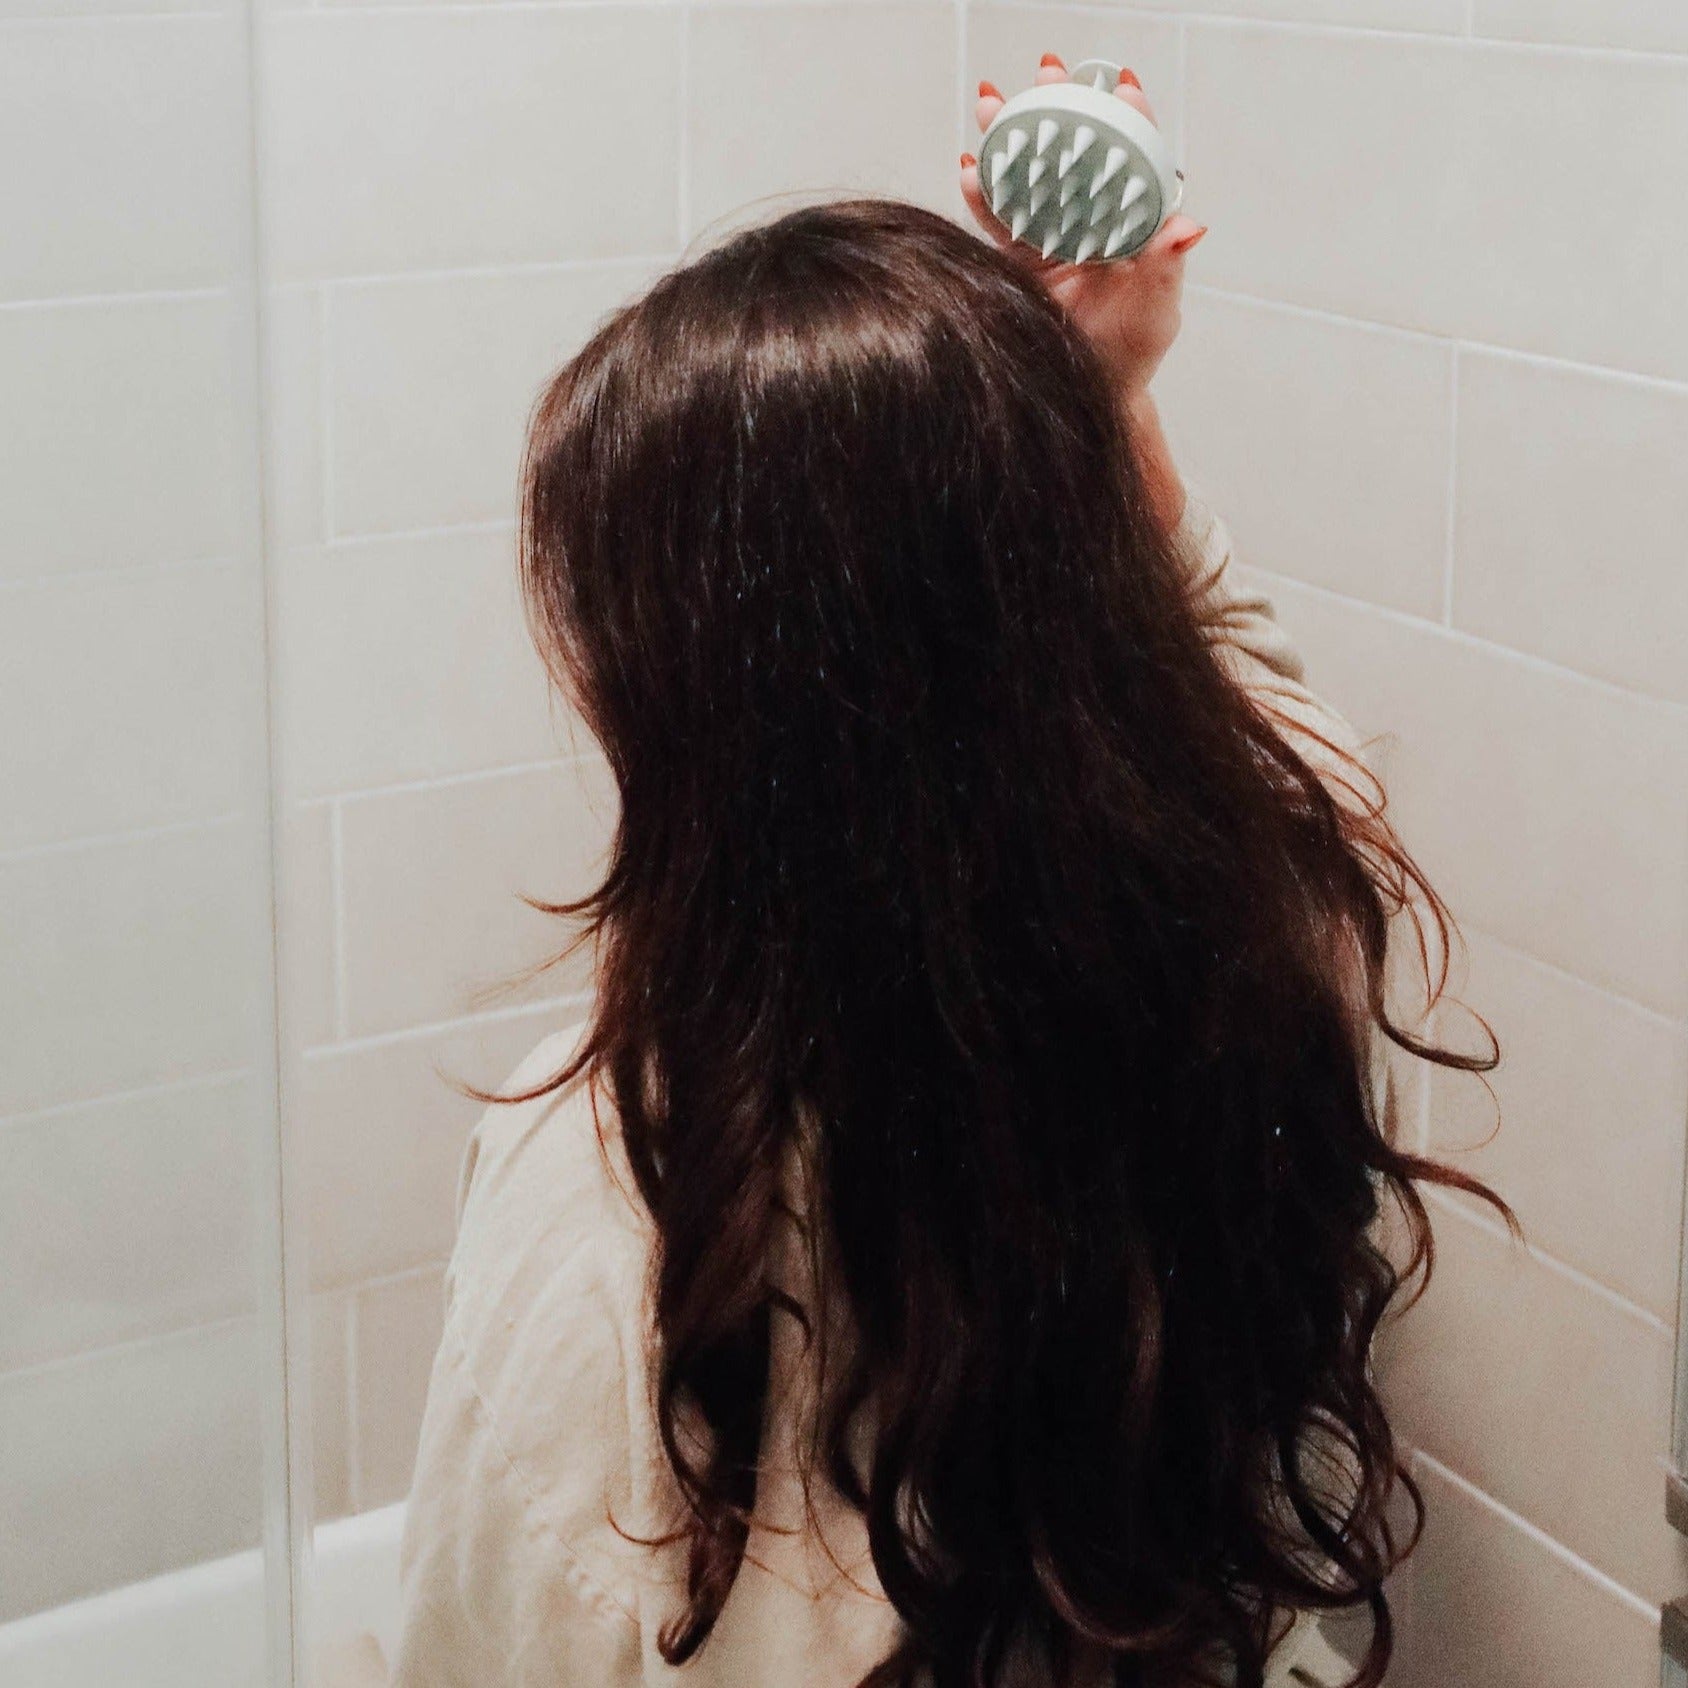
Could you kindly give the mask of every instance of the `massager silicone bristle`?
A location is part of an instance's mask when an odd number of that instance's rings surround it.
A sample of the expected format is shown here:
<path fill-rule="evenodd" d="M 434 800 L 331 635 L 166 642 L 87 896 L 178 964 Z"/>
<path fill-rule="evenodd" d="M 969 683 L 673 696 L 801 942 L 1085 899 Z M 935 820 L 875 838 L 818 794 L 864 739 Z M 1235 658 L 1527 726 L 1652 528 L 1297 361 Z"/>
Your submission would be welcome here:
<path fill-rule="evenodd" d="M 1074 263 L 1128 258 L 1146 244 L 1178 207 L 1183 185 L 1162 135 L 1151 121 L 1114 93 L 1121 67 L 1092 58 L 1074 68 L 1070 81 L 1037 85 L 1009 99 L 986 131 L 978 155 L 979 181 L 987 203 L 1014 239 L 1036 248 L 1044 257 Z"/>

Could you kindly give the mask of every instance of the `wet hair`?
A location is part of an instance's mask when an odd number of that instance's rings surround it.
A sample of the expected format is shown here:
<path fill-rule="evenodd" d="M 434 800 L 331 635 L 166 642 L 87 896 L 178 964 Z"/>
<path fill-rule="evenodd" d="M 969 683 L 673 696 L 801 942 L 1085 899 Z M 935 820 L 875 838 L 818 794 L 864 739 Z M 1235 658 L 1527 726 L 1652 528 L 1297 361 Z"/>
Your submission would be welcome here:
<path fill-rule="evenodd" d="M 1351 787 L 1321 776 L 1268 705 L 1226 670 L 1202 622 L 1190 558 L 1155 519 L 1122 408 L 1090 343 L 1021 267 L 950 220 L 908 204 L 866 199 L 809 206 L 731 235 L 607 316 L 538 402 L 524 467 L 520 562 L 530 626 L 613 771 L 621 807 L 602 882 L 578 901 L 546 903 L 597 956 L 592 1016 L 568 1067 L 512 1102 L 601 1075 L 655 1236 L 653 1390 L 665 1449 L 684 1502 L 685 1600 L 659 1638 L 671 1665 L 704 1648 L 743 1561 L 756 1498 L 773 1321 L 795 1318 L 821 1365 L 811 1457 L 864 1524 L 902 1639 L 861 1684 L 1006 1685 L 1029 1657 L 1039 1683 L 1257 1684 L 1295 1609 L 1370 1608 L 1370 1642 L 1354 1681 L 1378 1684 L 1392 1651 L 1385 1577 L 1416 1543 L 1423 1513 L 1368 1363 L 1379 1322 L 1429 1276 L 1434 1246 L 1418 1182 L 1492 1192 L 1405 1146 L 1380 1098 L 1378 1053 L 1487 1072 L 1499 1056 L 1446 1050 L 1397 1022 L 1384 988 L 1409 916 L 1431 1003 L 1446 986 L 1450 915 L 1385 818 L 1383 792 L 1355 757 Z M 813 1196 L 811 1305 L 772 1281 L 768 1252 L 793 1151 Z M 829 1341 L 827 1308 L 845 1311 L 850 1341 Z"/>

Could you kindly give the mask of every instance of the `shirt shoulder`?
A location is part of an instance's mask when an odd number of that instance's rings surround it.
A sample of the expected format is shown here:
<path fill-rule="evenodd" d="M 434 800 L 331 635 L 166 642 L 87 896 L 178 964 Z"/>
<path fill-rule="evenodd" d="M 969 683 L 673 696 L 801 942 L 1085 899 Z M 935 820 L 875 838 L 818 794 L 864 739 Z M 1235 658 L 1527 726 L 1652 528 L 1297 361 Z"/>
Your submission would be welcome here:
<path fill-rule="evenodd" d="M 647 1549 L 627 1537 L 648 1534 L 654 1454 L 643 1357 L 650 1228 L 620 1149 L 613 1107 L 583 1078 L 529 1101 L 490 1104 L 468 1140 L 459 1181 L 457 1238 L 446 1272 L 445 1328 L 430 1382 L 414 1476 L 402 1566 L 407 1613 L 429 1634 L 435 1659 L 482 1648 L 503 1625 L 507 1659 L 534 1647 L 608 1647 L 636 1662 L 646 1584 L 654 1568 Z M 541 1041 L 499 1088 L 506 1095 L 530 1089 L 564 1068 L 585 1028 L 578 1024 Z"/>

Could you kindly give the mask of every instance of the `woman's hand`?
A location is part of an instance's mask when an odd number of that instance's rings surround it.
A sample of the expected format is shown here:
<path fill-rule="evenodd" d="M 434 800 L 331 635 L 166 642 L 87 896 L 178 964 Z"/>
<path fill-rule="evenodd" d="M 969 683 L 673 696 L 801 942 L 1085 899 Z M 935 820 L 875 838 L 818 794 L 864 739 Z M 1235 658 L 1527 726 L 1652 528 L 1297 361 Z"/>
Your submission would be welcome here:
<path fill-rule="evenodd" d="M 1042 257 L 1033 247 L 1012 240 L 1007 229 L 990 210 L 981 191 L 976 160 L 968 153 L 962 157 L 961 194 L 991 239 L 1038 278 L 1092 340 L 1119 385 L 1121 402 L 1130 410 L 1141 409 L 1148 383 L 1175 339 L 1181 320 L 1181 299 L 1185 256 L 1207 230 L 1182 213 L 1174 214 L 1145 247 L 1128 259 L 1080 265 Z M 1154 122 L 1154 113 L 1133 73 L 1123 70 L 1115 94 Z M 982 82 L 975 116 L 982 132 L 1002 108 L 1004 98 L 989 82 Z M 1039 84 L 1070 80 L 1065 65 L 1053 54 L 1045 54 L 1036 78 Z"/>

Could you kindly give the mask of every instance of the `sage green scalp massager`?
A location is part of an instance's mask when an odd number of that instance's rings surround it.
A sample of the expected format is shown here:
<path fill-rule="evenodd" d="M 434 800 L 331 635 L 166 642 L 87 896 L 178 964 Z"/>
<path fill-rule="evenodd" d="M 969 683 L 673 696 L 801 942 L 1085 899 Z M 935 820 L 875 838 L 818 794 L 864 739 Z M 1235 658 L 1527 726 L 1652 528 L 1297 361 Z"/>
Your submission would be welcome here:
<path fill-rule="evenodd" d="M 979 151 L 979 180 L 989 206 L 1014 239 L 1034 247 L 1045 257 L 1073 263 L 1128 258 L 1141 249 L 1180 206 L 1183 176 L 1174 168 L 1169 147 L 1152 121 L 1114 93 L 1122 67 L 1104 60 L 1088 58 L 1072 71 L 1070 81 L 1039 84 L 1009 99 L 986 131 Z"/>

